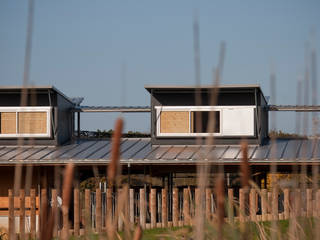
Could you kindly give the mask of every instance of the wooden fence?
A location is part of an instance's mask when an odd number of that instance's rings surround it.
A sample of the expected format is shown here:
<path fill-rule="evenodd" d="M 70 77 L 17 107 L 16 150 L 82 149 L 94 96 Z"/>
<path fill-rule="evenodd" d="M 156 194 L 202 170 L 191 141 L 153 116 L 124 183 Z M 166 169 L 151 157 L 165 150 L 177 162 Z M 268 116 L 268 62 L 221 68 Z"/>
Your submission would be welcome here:
<path fill-rule="evenodd" d="M 7 200 L 1 199 L 2 214 L 8 213 L 8 220 L 9 232 L 17 230 L 22 237 L 29 233 L 33 238 L 37 234 L 41 221 L 42 212 L 46 203 L 48 207 L 53 208 L 56 222 L 53 235 L 58 236 L 63 227 L 69 229 L 70 233 L 76 236 L 85 234 L 88 229 L 98 233 L 105 232 L 107 219 L 117 219 L 117 226 L 119 230 L 123 230 L 124 217 L 115 218 L 117 216 L 126 216 L 129 224 L 133 225 L 139 223 L 143 229 L 150 228 L 191 225 L 196 212 L 199 207 L 203 208 L 207 221 L 214 221 L 216 210 L 216 199 L 213 189 L 207 189 L 201 194 L 198 188 L 187 187 L 189 188 L 173 188 L 171 193 L 167 189 L 153 188 L 128 189 L 122 196 L 124 189 L 120 189 L 116 192 L 109 188 L 105 192 L 98 188 L 94 193 L 87 189 L 81 193 L 78 188 L 73 190 L 73 195 L 68 214 L 62 214 L 59 206 L 61 201 L 55 189 L 47 192 L 45 189 L 41 190 L 40 195 L 36 196 L 36 191 L 32 189 L 29 196 L 25 196 L 24 190 L 20 190 L 20 196 L 14 197 L 10 189 Z M 315 192 L 311 188 L 304 191 L 288 189 L 268 191 L 264 189 L 260 190 L 252 189 L 228 189 L 226 193 L 225 208 L 225 221 L 262 221 L 287 219 L 291 216 L 320 216 L 320 190 Z M 15 227 L 15 218 L 19 218 L 19 232 Z M 26 229 L 26 216 L 29 216 L 30 224 Z M 125 200 L 119 198 L 126 195 Z M 123 205 L 118 205 L 121 200 Z"/>

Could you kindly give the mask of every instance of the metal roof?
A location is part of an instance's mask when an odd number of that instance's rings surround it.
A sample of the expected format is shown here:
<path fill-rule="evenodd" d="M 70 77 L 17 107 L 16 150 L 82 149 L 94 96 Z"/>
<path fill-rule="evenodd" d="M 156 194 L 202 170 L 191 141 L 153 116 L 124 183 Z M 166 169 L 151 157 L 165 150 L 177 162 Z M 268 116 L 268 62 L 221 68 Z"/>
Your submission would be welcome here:
<path fill-rule="evenodd" d="M 270 112 L 271 111 L 289 111 L 306 112 L 315 112 L 320 111 L 320 105 L 269 105 L 268 107 Z"/>
<path fill-rule="evenodd" d="M 172 164 L 176 165 L 183 164 L 210 163 L 239 164 L 241 160 L 241 150 L 239 145 L 222 145 L 208 146 L 186 145 L 151 145 L 151 138 L 123 138 L 121 144 L 121 164 L 146 164 L 165 165 Z M 111 145 L 110 140 L 79 140 L 78 142 L 62 146 L 19 146 L 0 146 L 0 165 L 7 165 L 21 163 L 28 164 L 47 165 L 64 164 L 71 162 L 81 165 L 93 164 L 98 165 L 106 164 L 110 161 Z M 272 161 L 282 164 L 289 164 L 295 162 L 304 163 L 320 163 L 320 151 L 318 151 L 320 141 L 309 139 L 289 139 L 284 140 L 277 140 L 273 150 L 271 142 L 266 145 L 259 146 L 253 145 L 248 146 L 248 157 L 250 162 L 254 164 L 268 164 Z"/>
<path fill-rule="evenodd" d="M 203 89 L 214 88 L 217 86 L 211 85 L 203 85 L 199 86 L 193 85 L 145 85 L 144 88 L 148 90 L 151 89 L 194 89 L 198 88 Z M 259 88 L 260 90 L 260 85 L 258 84 L 228 84 L 226 85 L 218 85 L 218 88 Z"/>

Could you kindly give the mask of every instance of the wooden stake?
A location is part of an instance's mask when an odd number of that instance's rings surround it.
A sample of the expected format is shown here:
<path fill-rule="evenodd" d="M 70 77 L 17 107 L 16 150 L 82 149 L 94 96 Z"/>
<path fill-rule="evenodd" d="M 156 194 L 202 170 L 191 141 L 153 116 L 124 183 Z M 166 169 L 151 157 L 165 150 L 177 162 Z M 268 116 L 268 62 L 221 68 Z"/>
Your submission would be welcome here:
<path fill-rule="evenodd" d="M 190 225 L 190 203 L 189 194 L 189 190 L 188 188 L 184 188 L 183 195 L 183 208 L 184 224 L 186 225 Z"/>
<path fill-rule="evenodd" d="M 251 189 L 250 192 L 250 216 L 252 221 L 256 221 L 256 191 L 255 189 Z"/>
<path fill-rule="evenodd" d="M 20 239 L 25 239 L 25 191 L 24 189 L 20 189 L 20 216 L 19 220 L 20 234 Z"/>
<path fill-rule="evenodd" d="M 30 192 L 30 196 L 31 218 L 30 216 L 31 220 L 30 226 L 31 232 L 31 238 L 34 239 L 36 238 L 36 193 L 35 189 L 31 189 Z"/>
<path fill-rule="evenodd" d="M 99 189 L 96 189 L 96 231 L 99 235 L 101 233 L 102 225 L 102 204 L 101 200 L 102 202 L 101 195 L 101 189 L 97 188 Z"/>
<path fill-rule="evenodd" d="M 75 236 L 79 236 L 80 234 L 80 198 L 79 190 L 80 189 L 76 188 L 74 190 L 74 234 Z"/>
<path fill-rule="evenodd" d="M 234 208 L 233 204 L 234 200 L 234 193 L 233 189 L 229 188 L 228 191 L 228 213 L 229 223 L 233 223 L 234 219 Z"/>
<path fill-rule="evenodd" d="M 151 211 L 150 210 L 151 214 L 151 228 L 155 228 L 156 226 L 156 189 L 152 188 L 151 191 L 150 205 Z"/>
<path fill-rule="evenodd" d="M 210 188 L 206 188 L 206 205 L 205 203 L 206 207 L 206 217 L 209 222 L 211 219 L 211 196 L 212 190 Z"/>
<path fill-rule="evenodd" d="M 161 213 L 162 219 L 162 227 L 165 228 L 168 226 L 167 208 L 167 190 L 168 189 L 164 188 L 162 190 L 162 215 Z"/>
<path fill-rule="evenodd" d="M 178 226 L 179 222 L 179 218 L 177 217 L 179 217 L 178 213 L 179 215 L 178 199 L 178 188 L 174 188 L 173 191 L 173 207 L 172 211 L 173 219 L 172 218 L 173 222 L 173 226 L 175 227 Z"/>
<path fill-rule="evenodd" d="M 266 221 L 268 220 L 267 215 L 268 215 L 267 196 L 268 196 L 267 189 L 262 189 L 261 192 L 261 200 L 262 216 L 262 221 Z"/>
<path fill-rule="evenodd" d="M 131 227 L 135 226 L 134 225 L 134 189 L 130 189 L 129 192 L 129 198 L 130 198 L 129 202 L 130 200 L 129 205 L 129 215 Z"/>
<path fill-rule="evenodd" d="M 8 190 L 9 204 L 9 213 L 8 224 L 9 230 L 8 228 L 9 234 L 9 239 L 11 240 L 16 239 L 15 230 L 15 224 L 14 207 L 14 199 L 13 190 L 11 189 Z"/>
<path fill-rule="evenodd" d="M 290 193 L 289 189 L 284 189 L 284 219 L 289 219 L 290 215 Z"/>
<path fill-rule="evenodd" d="M 144 229 L 146 228 L 146 214 L 145 197 L 145 192 L 144 188 L 141 188 L 140 191 L 140 224 L 143 230 Z"/>

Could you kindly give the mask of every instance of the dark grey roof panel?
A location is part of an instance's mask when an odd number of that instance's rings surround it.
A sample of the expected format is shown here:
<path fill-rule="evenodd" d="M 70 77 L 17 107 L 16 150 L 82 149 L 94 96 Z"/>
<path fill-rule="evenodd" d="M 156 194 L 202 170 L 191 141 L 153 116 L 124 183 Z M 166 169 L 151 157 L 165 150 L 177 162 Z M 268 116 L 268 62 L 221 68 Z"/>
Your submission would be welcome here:
<path fill-rule="evenodd" d="M 0 157 L 1 157 L 7 153 L 11 151 L 13 151 L 18 148 L 14 147 L 5 147 L 1 149 L 0 152 Z"/>
<path fill-rule="evenodd" d="M 31 147 L 33 148 L 29 148 L 26 152 L 25 150 L 23 153 L 16 155 L 13 159 L 17 160 L 26 159 L 36 153 L 41 151 L 47 147 Z"/>
<path fill-rule="evenodd" d="M 282 158 L 285 160 L 295 160 L 299 151 L 302 141 L 300 140 L 289 140 L 284 153 Z"/>
<path fill-rule="evenodd" d="M 224 153 L 228 150 L 228 146 L 216 146 L 212 151 L 211 150 L 207 156 L 208 159 L 211 160 L 217 160 L 221 158 Z"/>
<path fill-rule="evenodd" d="M 86 158 L 89 159 L 100 159 L 102 158 L 110 152 L 112 143 L 110 142 L 107 146 L 100 149 L 88 157 Z"/>
<path fill-rule="evenodd" d="M 302 140 L 302 142 L 299 153 L 297 158 L 302 159 L 309 159 L 313 157 L 313 151 L 315 142 L 312 140 Z"/>
<path fill-rule="evenodd" d="M 167 160 L 172 160 L 176 159 L 177 155 L 178 155 L 187 147 L 183 146 L 175 146 L 171 148 L 160 158 Z"/>
<path fill-rule="evenodd" d="M 262 160 L 267 158 L 268 153 L 270 149 L 269 150 L 270 146 L 268 145 L 265 145 L 258 147 L 254 153 L 253 154 L 251 158 L 255 160 L 259 159 L 259 160 L 263 159 Z"/>
<path fill-rule="evenodd" d="M 230 146 L 225 152 L 221 158 L 226 159 L 233 159 L 237 158 L 238 155 L 240 151 L 240 146 Z"/>
<path fill-rule="evenodd" d="M 151 142 L 148 140 L 140 139 L 142 140 L 137 140 L 137 143 L 134 145 L 135 146 L 128 149 L 124 152 L 121 155 L 121 159 L 130 159 L 146 146 L 146 145 Z"/>
<path fill-rule="evenodd" d="M 175 157 L 179 160 L 187 160 L 192 158 L 196 151 L 197 152 L 200 148 L 200 146 L 188 146 L 177 156 Z"/>
<path fill-rule="evenodd" d="M 271 141 L 271 145 L 269 153 L 268 159 L 273 159 L 277 160 L 278 159 L 282 159 L 282 157 L 284 153 L 286 147 L 288 143 L 288 140 L 281 140 L 277 141 L 274 141 L 276 142 Z"/>
<path fill-rule="evenodd" d="M 27 148 L 17 148 L 13 151 L 11 151 L 7 153 L 2 156 L 1 157 L 2 160 L 9 160 L 13 158 L 18 155 L 22 155 L 21 154 L 31 148 L 29 147 Z M 20 158 L 19 160 L 25 160 L 21 158 Z"/>
<path fill-rule="evenodd" d="M 47 146 L 46 148 L 38 152 L 34 153 L 34 154 L 29 156 L 27 159 L 39 160 L 41 159 L 52 152 L 57 150 L 57 147 L 55 147 Z"/>
<path fill-rule="evenodd" d="M 94 141 L 86 141 L 88 142 L 83 142 L 77 145 L 76 147 L 69 150 L 62 154 L 59 158 L 62 159 L 71 159 L 76 155 L 84 151 L 89 148 L 97 142 Z"/>
<path fill-rule="evenodd" d="M 146 158 L 147 159 L 152 160 L 156 160 L 162 158 L 162 156 L 173 146 L 159 146 L 159 147 L 150 153 Z"/>
<path fill-rule="evenodd" d="M 76 154 L 73 158 L 74 159 L 85 159 L 87 158 L 96 152 L 105 147 L 111 142 L 109 141 L 97 141 L 96 143 L 88 148 L 81 152 Z"/>
<path fill-rule="evenodd" d="M 148 154 L 157 148 L 158 147 L 152 147 L 151 143 L 149 142 L 146 146 L 141 149 L 136 153 L 132 156 L 131 155 L 131 159 L 136 160 L 141 160 L 145 159 Z"/>
<path fill-rule="evenodd" d="M 193 155 L 192 159 L 201 160 L 205 160 L 209 159 L 207 157 L 210 151 L 211 152 L 213 150 L 214 146 L 201 146 L 199 150 Z"/>
<path fill-rule="evenodd" d="M 55 148 L 56 149 L 52 152 L 44 156 L 42 159 L 47 160 L 51 160 L 57 158 L 68 151 L 78 146 L 78 144 L 76 143 L 68 145 L 67 145 Z"/>
<path fill-rule="evenodd" d="M 259 147 L 257 146 L 248 146 L 248 150 L 247 155 L 248 153 L 248 157 L 250 160 L 253 156 L 253 155 L 255 152 Z M 238 160 L 241 160 L 243 157 L 243 155 L 241 151 L 241 147 L 240 150 L 240 151 L 237 157 Z"/>
<path fill-rule="evenodd" d="M 126 141 L 122 141 L 121 145 L 120 146 L 120 154 L 121 154 L 132 147 L 133 146 L 138 142 L 137 140 L 127 139 Z M 102 158 L 104 159 L 110 159 L 111 155 L 111 150 L 107 155 Z"/>

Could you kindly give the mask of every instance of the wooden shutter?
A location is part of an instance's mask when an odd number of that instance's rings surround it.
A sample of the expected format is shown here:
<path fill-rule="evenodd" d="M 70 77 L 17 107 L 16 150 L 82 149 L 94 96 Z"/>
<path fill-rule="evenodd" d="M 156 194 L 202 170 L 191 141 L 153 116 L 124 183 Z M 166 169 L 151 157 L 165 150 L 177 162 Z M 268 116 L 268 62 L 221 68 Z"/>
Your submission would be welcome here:
<path fill-rule="evenodd" d="M 160 115 L 160 133 L 189 133 L 189 112 L 187 111 L 162 111 Z"/>
<path fill-rule="evenodd" d="M 45 112 L 19 112 L 18 115 L 18 133 L 21 134 L 43 134 L 47 133 L 47 113 Z"/>
<path fill-rule="evenodd" d="M 1 134 L 16 134 L 16 113 L 14 112 L 2 112 L 0 113 L 1 123 Z"/>

